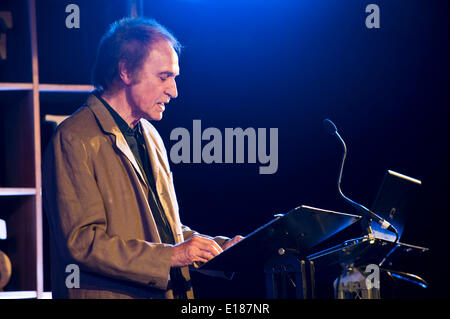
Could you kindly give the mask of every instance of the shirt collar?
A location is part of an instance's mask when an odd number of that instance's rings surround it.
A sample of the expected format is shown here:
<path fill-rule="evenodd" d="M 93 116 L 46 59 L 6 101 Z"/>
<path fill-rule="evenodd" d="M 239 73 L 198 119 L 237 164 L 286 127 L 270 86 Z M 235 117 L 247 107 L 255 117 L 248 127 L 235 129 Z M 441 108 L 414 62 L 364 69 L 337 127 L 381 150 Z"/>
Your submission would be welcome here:
<path fill-rule="evenodd" d="M 124 136 L 133 136 L 137 133 L 139 132 L 139 125 L 136 125 L 135 128 L 131 128 L 121 116 L 104 100 L 101 96 L 99 92 L 94 92 L 95 96 L 101 101 L 110 113 Z"/>

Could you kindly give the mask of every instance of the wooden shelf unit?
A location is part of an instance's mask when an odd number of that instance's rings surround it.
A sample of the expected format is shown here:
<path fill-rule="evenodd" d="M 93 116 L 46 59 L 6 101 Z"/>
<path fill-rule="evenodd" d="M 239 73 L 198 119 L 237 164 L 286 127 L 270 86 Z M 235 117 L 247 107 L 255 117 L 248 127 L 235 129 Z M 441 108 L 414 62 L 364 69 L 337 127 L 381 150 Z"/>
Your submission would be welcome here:
<path fill-rule="evenodd" d="M 4 291 L 0 291 L 0 299 L 12 299 L 33 298 L 44 299 L 51 298 L 51 292 L 46 292 L 50 273 L 47 248 L 48 238 L 48 227 L 45 220 L 42 198 L 41 155 L 55 127 L 46 122 L 47 118 L 57 119 L 70 114 L 82 105 L 88 93 L 94 89 L 92 85 L 80 84 L 86 82 L 85 68 L 80 68 L 77 63 L 82 63 L 88 69 L 91 62 L 100 38 L 110 23 L 126 15 L 135 16 L 139 10 L 142 14 L 142 6 L 138 8 L 139 0 L 112 0 L 104 3 L 85 0 L 77 0 L 84 13 L 97 19 L 86 19 L 86 28 L 90 32 L 81 32 L 60 27 L 62 20 L 54 16 L 60 14 L 66 17 L 65 4 L 61 2 L 48 3 L 44 0 L 5 0 L 0 3 L 0 11 L 11 11 L 13 28 L 7 31 L 7 60 L 0 63 L 0 218 L 6 221 L 7 231 L 7 240 L 0 240 L 0 249 L 8 255 L 12 264 L 12 276 Z M 74 49 L 80 42 L 84 43 L 82 58 Z M 42 49 L 38 52 L 38 38 Z M 39 61 L 43 67 L 39 74 Z M 76 59 L 76 63 L 65 63 Z"/>
<path fill-rule="evenodd" d="M 51 92 L 72 93 L 88 93 L 94 89 L 92 85 L 63 84 L 46 84 L 38 83 L 38 92 Z M 0 82 L 0 91 L 33 91 L 33 83 L 28 83 Z"/>
<path fill-rule="evenodd" d="M 12 82 L 8 83 L 1 83 L 0 81 L 0 91 L 22 91 L 26 90 L 31 91 L 33 90 L 33 84 L 31 83 L 16 83 Z"/>
<path fill-rule="evenodd" d="M 0 298 L 15 298 L 20 296 L 41 298 L 43 294 L 43 253 L 42 230 L 42 201 L 40 128 L 39 87 L 35 4 L 35 0 L 27 0 L 28 14 L 29 39 L 31 50 L 31 83 L 16 83 L 12 82 L 0 83 L 0 113 L 3 118 L 1 122 L 0 141 L 2 148 L 0 167 L 2 173 L 0 177 L 0 218 L 5 219 L 8 231 L 4 252 L 8 255 L 12 263 L 12 276 L 6 288 L 11 286 L 14 292 L 2 291 Z M 15 177 L 13 173 L 18 173 L 23 176 Z"/>
<path fill-rule="evenodd" d="M 17 196 L 32 195 L 36 195 L 36 188 L 21 188 L 8 187 L 4 188 L 0 188 L 0 196 Z"/>
<path fill-rule="evenodd" d="M 38 49 L 37 42 L 36 0 L 26 0 L 26 5 L 28 12 L 28 21 L 19 21 L 28 23 L 30 48 L 31 66 L 30 70 L 32 82 L 0 82 L 0 218 L 6 221 L 8 236 L 6 240 L 0 241 L 0 249 L 6 253 L 11 260 L 13 268 L 11 278 L 4 291 L 0 291 L 0 299 L 43 298 L 51 298 L 51 293 L 44 291 L 44 260 L 42 188 L 41 165 L 41 130 L 40 93 L 50 94 L 55 93 L 86 93 L 93 90 L 92 85 L 68 84 L 53 84 L 39 83 Z"/>

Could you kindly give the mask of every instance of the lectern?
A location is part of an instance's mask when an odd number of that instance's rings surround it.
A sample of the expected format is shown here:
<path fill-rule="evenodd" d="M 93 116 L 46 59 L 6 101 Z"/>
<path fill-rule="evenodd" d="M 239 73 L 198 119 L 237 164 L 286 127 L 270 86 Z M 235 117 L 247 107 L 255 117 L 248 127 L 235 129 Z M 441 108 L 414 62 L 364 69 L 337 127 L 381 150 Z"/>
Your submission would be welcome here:
<path fill-rule="evenodd" d="M 314 298 L 314 263 L 305 257 L 311 254 L 316 246 L 325 240 L 360 220 L 359 216 L 306 206 L 300 206 L 284 214 L 276 215 L 271 221 L 251 233 L 242 240 L 201 266 L 199 270 L 212 271 L 235 272 L 247 270 L 264 270 L 266 279 L 266 294 L 268 298 Z M 295 291 L 289 292 L 287 286 L 294 287 Z"/>

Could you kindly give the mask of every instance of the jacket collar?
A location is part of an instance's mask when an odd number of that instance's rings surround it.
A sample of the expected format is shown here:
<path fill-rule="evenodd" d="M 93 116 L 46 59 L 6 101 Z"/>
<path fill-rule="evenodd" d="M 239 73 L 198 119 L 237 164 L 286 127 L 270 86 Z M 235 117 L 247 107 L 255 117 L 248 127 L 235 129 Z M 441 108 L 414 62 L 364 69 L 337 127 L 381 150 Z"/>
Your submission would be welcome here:
<path fill-rule="evenodd" d="M 88 97 L 87 101 L 87 105 L 92 111 L 97 119 L 98 122 L 103 131 L 114 136 L 114 142 L 116 146 L 127 158 L 132 164 L 142 181 L 148 187 L 147 183 L 142 171 L 135 158 L 126 140 L 114 119 L 110 113 L 103 104 L 97 97 L 95 92 Z M 151 160 L 152 168 L 154 163 Z M 155 180 L 157 175 L 155 173 Z"/>

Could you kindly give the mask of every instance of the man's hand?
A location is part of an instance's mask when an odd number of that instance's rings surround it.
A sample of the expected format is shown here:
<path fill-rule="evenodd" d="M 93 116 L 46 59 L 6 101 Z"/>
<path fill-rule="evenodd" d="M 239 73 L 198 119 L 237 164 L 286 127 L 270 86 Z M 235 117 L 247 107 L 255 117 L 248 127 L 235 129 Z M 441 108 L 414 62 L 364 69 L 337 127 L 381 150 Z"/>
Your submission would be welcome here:
<path fill-rule="evenodd" d="M 217 255 L 222 252 L 222 248 L 210 237 L 203 235 L 196 234 L 187 240 L 174 246 L 172 251 L 171 260 L 171 267 L 181 267 L 193 264 L 195 262 L 204 263 Z"/>
<path fill-rule="evenodd" d="M 227 241 L 222 245 L 222 249 L 224 250 L 232 246 L 243 239 L 244 239 L 244 237 L 240 235 L 238 235 Z"/>

